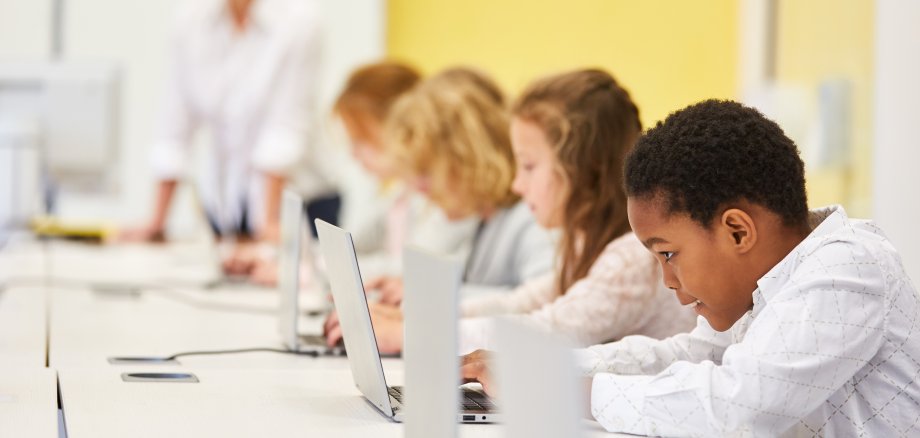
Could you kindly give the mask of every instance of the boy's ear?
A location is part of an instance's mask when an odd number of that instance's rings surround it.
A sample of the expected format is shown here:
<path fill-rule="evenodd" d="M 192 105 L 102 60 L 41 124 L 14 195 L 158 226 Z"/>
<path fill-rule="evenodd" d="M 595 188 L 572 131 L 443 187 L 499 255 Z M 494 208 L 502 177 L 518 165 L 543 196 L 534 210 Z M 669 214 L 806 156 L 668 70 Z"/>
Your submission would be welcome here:
<path fill-rule="evenodd" d="M 751 250 L 755 244 L 758 238 L 758 233 L 753 219 L 748 213 L 740 209 L 735 208 L 731 208 L 723 212 L 720 219 L 720 223 L 724 229 L 729 233 L 733 245 L 738 252 L 743 254 Z"/>

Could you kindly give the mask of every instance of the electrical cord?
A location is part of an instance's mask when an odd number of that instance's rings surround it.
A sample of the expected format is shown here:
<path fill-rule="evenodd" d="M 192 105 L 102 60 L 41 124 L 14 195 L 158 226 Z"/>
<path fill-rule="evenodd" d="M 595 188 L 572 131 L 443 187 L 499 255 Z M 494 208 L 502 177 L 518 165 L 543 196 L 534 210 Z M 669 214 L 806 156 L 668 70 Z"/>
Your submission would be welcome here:
<path fill-rule="evenodd" d="M 174 286 L 157 284 L 141 284 L 131 283 L 105 284 L 76 279 L 57 278 L 50 275 L 39 277 L 14 277 L 0 283 L 0 293 L 14 287 L 37 287 L 71 289 L 88 289 L 95 292 L 106 293 L 120 293 L 130 296 L 140 296 L 144 291 L 159 292 L 159 295 L 193 307 L 214 310 L 253 313 L 263 313 L 274 314 L 276 311 L 263 311 L 229 304 L 211 303 L 201 303 L 191 298 L 182 296 Z M 256 352 L 267 352 L 317 358 L 322 355 L 332 355 L 332 352 L 323 353 L 316 350 L 297 351 L 297 350 L 266 347 L 247 348 L 223 350 L 191 351 L 177 353 L 167 357 L 149 358 L 135 358 L 139 360 L 143 359 L 153 361 L 174 361 L 180 357 L 210 355 L 237 354 Z M 49 250 L 48 246 L 43 244 L 46 255 Z M 120 359 L 129 361 L 133 358 L 125 357 Z"/>

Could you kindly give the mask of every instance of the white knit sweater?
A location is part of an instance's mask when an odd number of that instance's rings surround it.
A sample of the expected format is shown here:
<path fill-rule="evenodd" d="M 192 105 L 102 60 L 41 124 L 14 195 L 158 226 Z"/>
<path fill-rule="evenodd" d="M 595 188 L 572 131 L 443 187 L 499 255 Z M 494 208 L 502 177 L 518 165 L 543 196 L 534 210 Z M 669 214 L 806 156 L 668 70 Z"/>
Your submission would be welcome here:
<path fill-rule="evenodd" d="M 587 276 L 577 281 L 562 296 L 555 292 L 555 276 L 551 274 L 540 277 L 524 284 L 510 293 L 473 297 L 461 302 L 460 343 L 460 354 L 481 348 L 489 349 L 493 338 L 491 331 L 495 316 L 506 315 L 541 329 L 564 336 L 577 345 L 584 346 L 618 339 L 630 335 L 644 335 L 659 339 L 692 329 L 695 322 L 695 312 L 680 305 L 673 292 L 663 286 L 658 263 L 632 232 L 611 241 L 588 271 Z"/>

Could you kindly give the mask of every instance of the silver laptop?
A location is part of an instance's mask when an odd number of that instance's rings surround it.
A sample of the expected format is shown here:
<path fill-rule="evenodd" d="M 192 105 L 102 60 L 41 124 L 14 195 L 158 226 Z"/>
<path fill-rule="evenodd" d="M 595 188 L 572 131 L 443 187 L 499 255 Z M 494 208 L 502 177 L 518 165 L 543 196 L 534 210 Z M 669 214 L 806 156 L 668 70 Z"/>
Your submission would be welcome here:
<path fill-rule="evenodd" d="M 454 394 L 461 393 L 462 407 L 457 414 L 457 421 L 472 423 L 488 423 L 498 421 L 492 402 L 480 391 L 465 387 L 457 389 L 459 360 L 456 345 L 456 304 L 462 269 L 460 264 L 431 257 L 416 252 L 406 264 L 406 297 L 404 305 L 408 306 L 407 325 L 437 321 L 437 326 L 412 328 L 412 333 L 407 339 L 407 380 L 415 389 L 420 387 L 413 382 L 429 382 L 440 379 L 436 386 L 448 381 Z M 389 387 L 386 383 L 351 234 L 322 220 L 315 220 L 321 249 L 327 267 L 330 284 L 338 313 L 350 367 L 357 387 L 368 401 L 385 416 L 397 422 L 404 421 L 405 411 L 401 387 Z M 422 308 L 408 302 L 422 295 L 431 295 L 431 302 L 440 306 L 423 319 L 415 317 Z M 421 360 L 429 360 L 430 374 L 408 376 L 410 370 L 421 368 L 418 355 L 425 355 Z M 457 399 L 447 394 L 447 403 L 457 403 Z M 434 347 L 429 351 L 419 350 L 426 345 Z M 424 400 L 424 395 L 418 395 L 416 400 Z M 425 335 L 427 340 L 415 335 Z M 442 339 L 446 345 L 438 345 Z"/>
<path fill-rule="evenodd" d="M 517 321 L 506 319 L 499 319 L 495 322 L 496 354 L 496 373 L 499 395 L 502 405 L 507 436 L 535 438 L 564 437 L 578 437 L 584 434 L 580 417 L 585 410 L 586 396 L 581 389 L 582 385 L 576 373 L 572 350 L 560 339 L 552 335 L 526 326 Z"/>
<path fill-rule="evenodd" d="M 308 248 L 304 251 L 303 241 L 310 238 L 305 226 L 302 197 L 291 191 L 285 190 L 282 195 L 281 230 L 279 253 L 278 291 L 281 299 L 279 309 L 279 328 L 285 348 L 295 351 L 317 351 L 328 354 L 342 354 L 345 350 L 340 346 L 329 348 L 322 333 L 322 322 L 328 312 L 318 309 L 310 317 L 316 320 L 314 330 L 310 331 L 299 327 L 302 317 L 300 298 L 300 276 L 301 254 L 307 257 L 306 263 L 313 269 L 311 278 L 316 279 L 318 274 L 312 259 L 312 251 Z"/>

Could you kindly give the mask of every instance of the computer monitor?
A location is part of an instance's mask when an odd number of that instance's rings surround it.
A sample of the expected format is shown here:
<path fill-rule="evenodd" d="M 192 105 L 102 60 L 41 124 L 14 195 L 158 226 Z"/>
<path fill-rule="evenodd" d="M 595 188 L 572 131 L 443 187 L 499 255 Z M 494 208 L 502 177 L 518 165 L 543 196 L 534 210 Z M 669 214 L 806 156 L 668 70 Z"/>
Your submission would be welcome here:
<path fill-rule="evenodd" d="M 112 163 L 118 156 L 120 72 L 115 64 L 100 62 L 0 62 L 0 121 L 31 124 L 37 127 L 42 153 L 42 160 L 51 174 L 60 179 L 72 176 L 97 176 L 110 170 Z"/>

